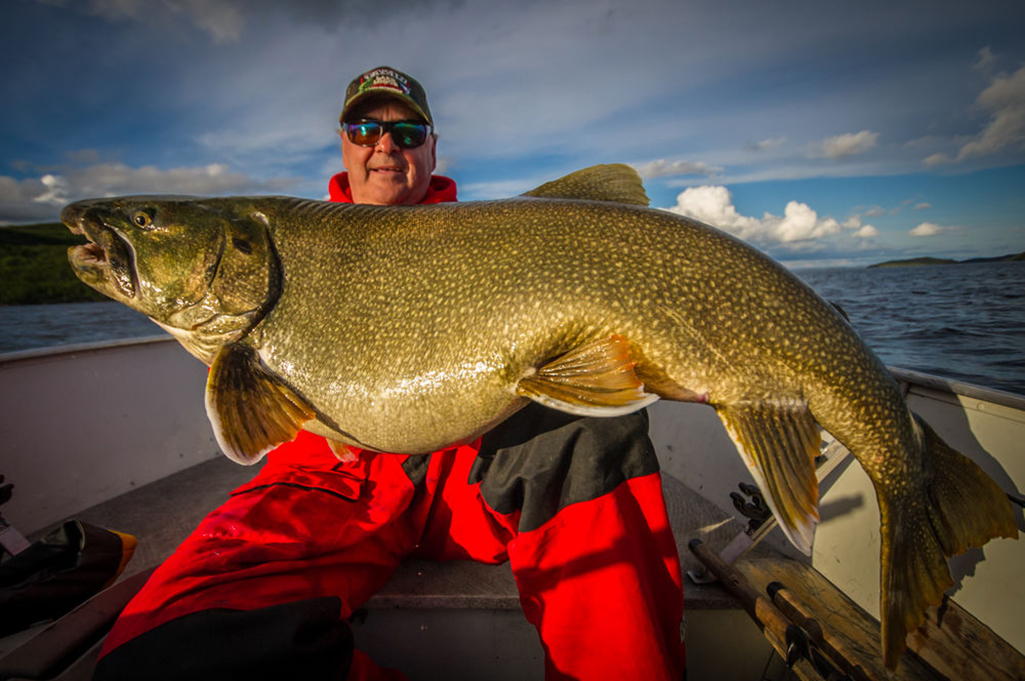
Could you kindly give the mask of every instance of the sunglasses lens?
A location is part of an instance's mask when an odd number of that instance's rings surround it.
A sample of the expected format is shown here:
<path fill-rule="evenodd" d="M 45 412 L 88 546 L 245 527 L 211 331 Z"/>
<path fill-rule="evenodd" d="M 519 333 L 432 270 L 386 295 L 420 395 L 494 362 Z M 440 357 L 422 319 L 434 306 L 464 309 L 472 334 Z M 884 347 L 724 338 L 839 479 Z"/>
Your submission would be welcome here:
<path fill-rule="evenodd" d="M 411 149 L 421 146 L 425 141 L 430 129 L 429 124 L 412 121 L 402 121 L 385 123 L 371 120 L 365 120 L 356 122 L 344 124 L 347 137 L 353 143 L 360 146 L 372 147 L 378 144 L 383 134 L 390 133 L 395 144 L 399 147 L 405 149 Z"/>
<path fill-rule="evenodd" d="M 349 123 L 345 124 L 347 136 L 352 143 L 362 146 L 374 146 L 379 140 L 382 134 L 382 127 L 380 123 L 373 121 L 361 121 L 363 122 Z"/>
<path fill-rule="evenodd" d="M 418 147 L 422 145 L 426 139 L 428 127 L 424 124 L 412 122 L 403 121 L 393 124 L 391 131 L 394 140 L 399 147 L 408 149 Z"/>

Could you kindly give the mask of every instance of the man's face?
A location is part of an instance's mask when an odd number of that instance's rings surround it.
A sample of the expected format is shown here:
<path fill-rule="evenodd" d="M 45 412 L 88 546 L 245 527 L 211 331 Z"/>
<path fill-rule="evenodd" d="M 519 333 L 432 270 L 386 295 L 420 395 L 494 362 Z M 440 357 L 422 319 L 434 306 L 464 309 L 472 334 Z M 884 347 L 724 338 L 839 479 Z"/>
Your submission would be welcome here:
<path fill-rule="evenodd" d="M 401 149 L 395 143 L 390 132 L 383 135 L 374 147 L 363 147 L 350 142 L 343 129 L 341 134 L 343 163 L 348 173 L 354 203 L 385 205 L 416 204 L 426 195 L 436 160 L 435 152 L 436 138 L 431 134 L 419 148 Z M 358 117 L 386 122 L 405 120 L 420 120 L 414 112 L 402 104 L 384 100 L 358 112 Z"/>

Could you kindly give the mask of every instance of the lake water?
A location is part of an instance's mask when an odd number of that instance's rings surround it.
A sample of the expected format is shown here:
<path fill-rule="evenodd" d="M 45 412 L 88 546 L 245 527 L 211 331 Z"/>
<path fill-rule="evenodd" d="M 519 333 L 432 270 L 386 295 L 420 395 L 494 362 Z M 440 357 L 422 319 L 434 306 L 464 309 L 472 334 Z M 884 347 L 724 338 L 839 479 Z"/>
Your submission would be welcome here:
<path fill-rule="evenodd" d="M 0 353 L 63 345 L 145 337 L 150 336 L 169 335 L 147 317 L 117 302 L 90 302 L 65 304 L 10 306 L 0 306 Z"/>
<path fill-rule="evenodd" d="M 886 364 L 933 374 L 1025 395 L 1025 262 L 921 267 L 805 269 L 795 272 L 825 298 L 842 306 L 855 327 Z M 114 302 L 30 306 L 0 307 L 0 353 L 56 345 L 159 335 L 166 333 L 142 315 Z"/>
<path fill-rule="evenodd" d="M 887 365 L 920 371 L 1025 395 L 1025 261 L 934 266 L 860 269 L 842 268 L 801 270 L 796 273 L 822 296 L 843 308 L 862 337 Z"/>

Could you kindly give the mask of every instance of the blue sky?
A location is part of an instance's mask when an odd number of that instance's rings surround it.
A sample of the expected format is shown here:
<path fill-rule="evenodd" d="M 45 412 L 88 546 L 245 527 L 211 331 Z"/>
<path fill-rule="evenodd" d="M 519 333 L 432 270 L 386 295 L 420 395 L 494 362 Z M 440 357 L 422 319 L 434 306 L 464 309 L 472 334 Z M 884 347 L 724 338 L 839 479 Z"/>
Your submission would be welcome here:
<path fill-rule="evenodd" d="M 439 133 L 440 171 L 458 180 L 462 200 L 507 197 L 587 165 L 624 161 L 641 171 L 653 206 L 680 211 L 737 234 L 790 265 L 857 264 L 924 255 L 961 258 L 1025 251 L 1025 3 L 1015 0 L 888 2 L 557 0 L 494 3 L 480 0 L 325 1 L 222 0 L 4 0 L 0 47 L 6 69 L 0 84 L 0 225 L 53 220 L 67 201 L 94 196 L 146 193 L 229 194 L 271 193 L 324 198 L 328 176 L 341 169 L 336 121 L 346 83 L 359 72 L 384 64 L 408 71 L 426 86 Z"/>

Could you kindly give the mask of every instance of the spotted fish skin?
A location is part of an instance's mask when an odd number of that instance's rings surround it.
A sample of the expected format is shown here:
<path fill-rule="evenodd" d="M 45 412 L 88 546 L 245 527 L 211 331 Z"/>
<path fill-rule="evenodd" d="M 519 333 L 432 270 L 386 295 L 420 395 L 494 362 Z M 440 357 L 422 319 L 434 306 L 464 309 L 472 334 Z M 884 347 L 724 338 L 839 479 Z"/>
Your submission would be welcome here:
<path fill-rule="evenodd" d="M 818 495 L 813 460 L 820 447 L 820 425 L 849 448 L 875 484 L 881 515 L 881 616 L 885 662 L 893 669 L 909 632 L 952 583 L 945 558 L 998 536 L 1017 537 L 1011 506 L 995 483 L 909 411 L 893 378 L 836 310 L 769 257 L 724 232 L 668 212 L 648 209 L 640 179 L 624 165 L 583 170 L 512 200 L 384 208 L 275 197 L 208 199 L 133 197 L 80 202 L 67 207 L 61 219 L 94 242 L 69 254 L 83 281 L 153 318 L 211 368 L 207 389 L 207 411 L 225 454 L 249 464 L 305 427 L 335 442 L 388 452 L 424 453 L 479 436 L 531 400 L 574 413 L 612 416 L 640 408 L 657 397 L 706 403 L 715 408 L 791 542 L 809 552 L 817 516 Z"/>
<path fill-rule="evenodd" d="M 717 260 L 734 261 L 749 249 L 723 234 L 711 245 L 701 227 L 668 214 L 616 205 L 535 199 L 515 199 L 478 205 L 439 206 L 421 210 L 339 206 L 335 211 L 363 227 L 366 237 L 341 243 L 327 255 L 324 248 L 334 237 L 306 242 L 276 239 L 287 283 L 280 301 L 254 331 L 253 341 L 266 365 L 300 389 L 314 405 L 337 401 L 331 412 L 363 444 L 386 451 L 425 452 L 481 432 L 507 413 L 518 381 L 546 361 L 616 333 L 628 339 L 648 388 L 687 399 L 733 402 L 797 393 L 798 382 L 767 365 L 743 367 L 734 349 L 716 346 L 708 330 L 689 321 L 710 313 L 730 326 L 744 321 L 714 294 L 744 295 L 746 281 L 722 275 L 713 281 L 699 273 Z M 309 375 L 289 360 L 295 350 L 280 331 L 331 366 L 331 379 Z M 287 282 L 318 280 L 316 295 L 290 296 Z M 791 295 L 787 288 L 807 292 L 800 283 L 787 278 L 779 296 Z M 571 229 L 552 231 L 553 221 L 564 221 Z M 689 307 L 667 304 L 666 300 L 689 300 Z M 339 265 L 326 269 L 315 254 Z M 359 291 L 358 295 L 338 296 L 335 291 Z M 845 323 L 839 330 L 854 338 Z"/>

